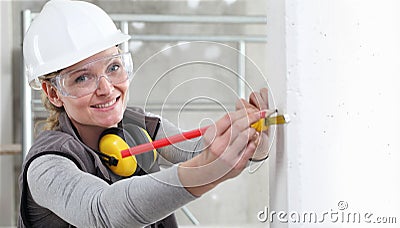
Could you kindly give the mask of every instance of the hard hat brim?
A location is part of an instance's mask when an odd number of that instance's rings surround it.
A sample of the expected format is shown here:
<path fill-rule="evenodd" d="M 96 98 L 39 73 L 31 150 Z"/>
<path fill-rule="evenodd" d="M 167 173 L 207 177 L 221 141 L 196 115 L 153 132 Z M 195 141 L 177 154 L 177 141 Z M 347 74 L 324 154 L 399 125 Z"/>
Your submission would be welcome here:
<path fill-rule="evenodd" d="M 41 84 L 38 78 L 45 75 L 64 69 L 75 64 L 107 49 L 128 41 L 132 36 L 123 33 L 118 29 L 117 32 L 106 39 L 102 39 L 99 41 L 94 41 L 92 45 L 81 50 L 71 50 L 70 54 L 62 56 L 56 59 L 51 60 L 42 65 L 37 67 L 35 72 L 29 72 L 29 66 L 27 66 L 27 72 L 29 80 L 29 84 L 33 89 L 37 90 L 41 90 Z"/>

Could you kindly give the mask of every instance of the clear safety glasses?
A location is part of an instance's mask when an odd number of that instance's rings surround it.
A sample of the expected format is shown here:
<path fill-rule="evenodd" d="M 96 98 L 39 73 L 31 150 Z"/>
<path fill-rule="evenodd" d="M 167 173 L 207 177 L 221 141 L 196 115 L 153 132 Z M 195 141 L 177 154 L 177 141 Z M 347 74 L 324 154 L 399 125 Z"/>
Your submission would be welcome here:
<path fill-rule="evenodd" d="M 68 96 L 74 98 L 78 98 L 93 93 L 98 87 L 101 76 L 108 80 L 111 84 L 116 85 L 125 82 L 132 77 L 133 65 L 131 54 L 128 52 L 95 60 L 71 71 L 58 75 L 49 81 L 60 91 L 63 96 Z"/>

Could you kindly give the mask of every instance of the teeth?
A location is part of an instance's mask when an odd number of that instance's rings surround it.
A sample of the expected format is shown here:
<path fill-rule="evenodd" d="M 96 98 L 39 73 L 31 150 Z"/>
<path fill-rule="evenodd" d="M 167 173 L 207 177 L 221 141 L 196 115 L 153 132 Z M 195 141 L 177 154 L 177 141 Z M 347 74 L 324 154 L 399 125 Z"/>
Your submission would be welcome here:
<path fill-rule="evenodd" d="M 113 100 L 109 102 L 108 103 L 95 105 L 96 108 L 106 108 L 112 106 L 116 101 L 116 99 Z"/>

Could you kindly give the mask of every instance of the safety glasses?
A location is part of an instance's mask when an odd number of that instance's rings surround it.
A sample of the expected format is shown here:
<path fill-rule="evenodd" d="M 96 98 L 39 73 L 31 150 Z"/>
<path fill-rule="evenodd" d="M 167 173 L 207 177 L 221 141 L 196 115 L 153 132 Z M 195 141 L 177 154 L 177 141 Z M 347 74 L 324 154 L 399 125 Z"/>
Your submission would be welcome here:
<path fill-rule="evenodd" d="M 68 96 L 74 98 L 78 98 L 93 93 L 98 87 L 100 78 L 104 77 L 110 84 L 117 85 L 123 83 L 132 78 L 133 64 L 130 52 L 119 54 L 97 59 L 71 71 L 58 75 L 49 81 L 60 91 L 63 96 Z"/>

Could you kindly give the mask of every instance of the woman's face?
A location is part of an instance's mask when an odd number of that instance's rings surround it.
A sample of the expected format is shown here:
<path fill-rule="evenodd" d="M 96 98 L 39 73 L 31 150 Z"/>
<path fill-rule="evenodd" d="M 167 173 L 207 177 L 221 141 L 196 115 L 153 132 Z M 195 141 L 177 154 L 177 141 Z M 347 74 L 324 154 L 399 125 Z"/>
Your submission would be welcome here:
<path fill-rule="evenodd" d="M 93 93 L 77 98 L 72 98 L 67 96 L 63 96 L 58 90 L 57 94 L 67 114 L 79 132 L 81 128 L 94 127 L 107 128 L 116 126 L 121 120 L 126 107 L 127 97 L 127 92 L 129 85 L 129 80 L 119 84 L 113 85 L 104 77 L 100 77 L 97 88 Z M 118 54 L 118 47 L 113 47 L 90 57 L 74 65 L 63 70 L 61 73 L 77 69 L 82 66 L 96 59 L 102 58 Z M 99 65 L 99 75 L 101 75 L 102 67 Z"/>

